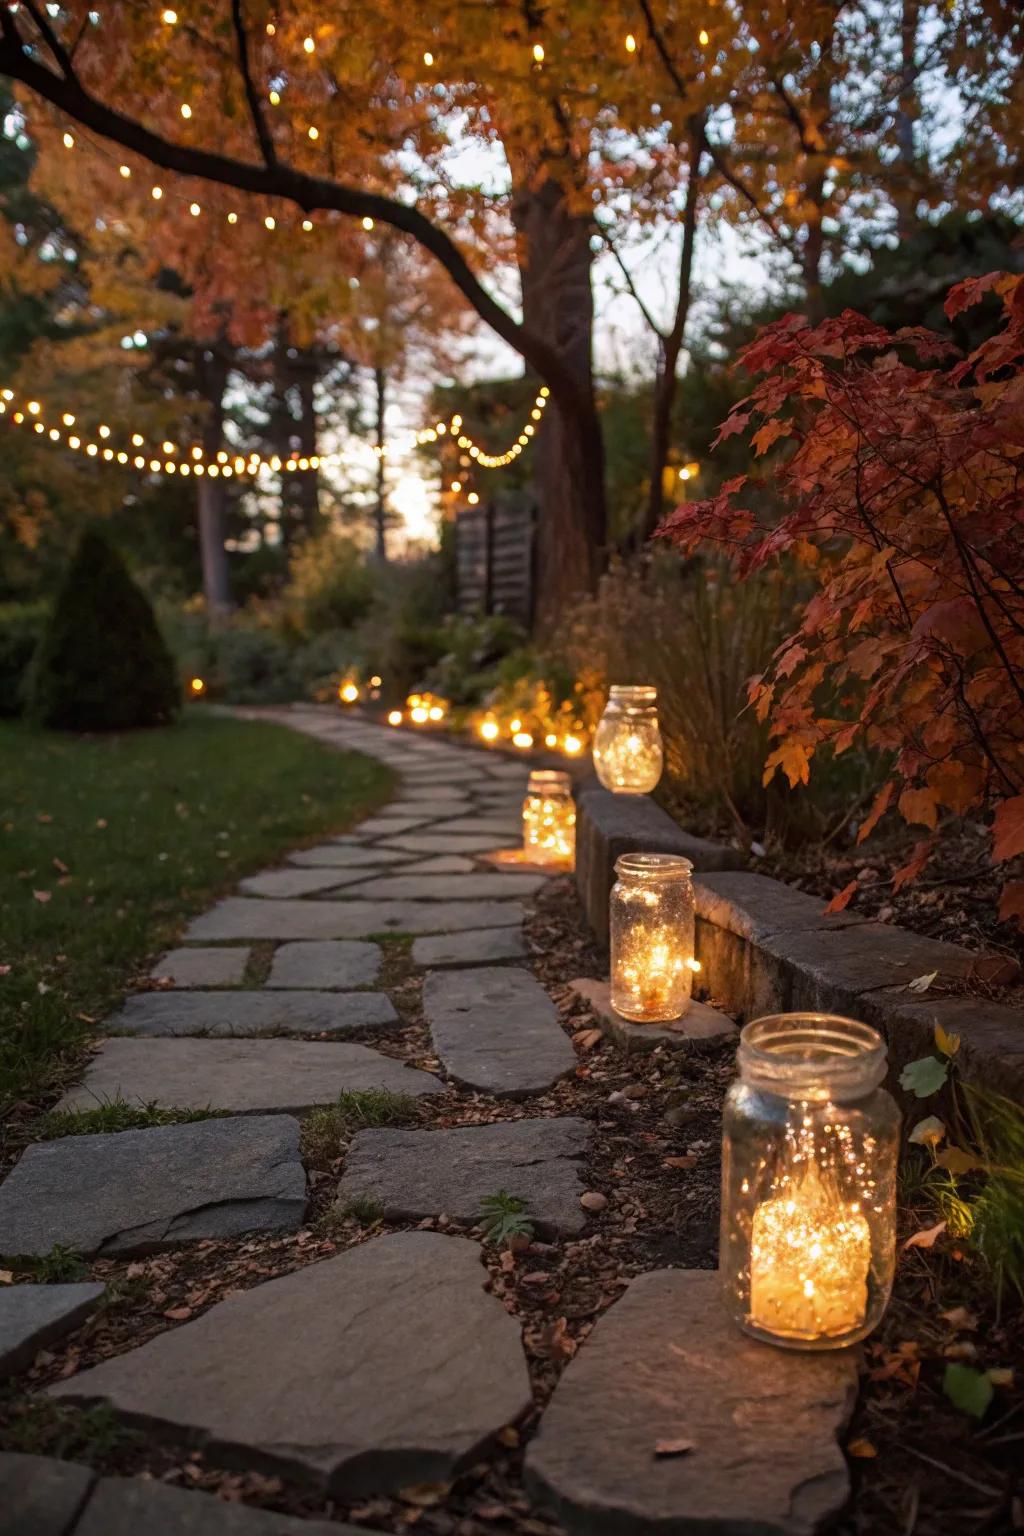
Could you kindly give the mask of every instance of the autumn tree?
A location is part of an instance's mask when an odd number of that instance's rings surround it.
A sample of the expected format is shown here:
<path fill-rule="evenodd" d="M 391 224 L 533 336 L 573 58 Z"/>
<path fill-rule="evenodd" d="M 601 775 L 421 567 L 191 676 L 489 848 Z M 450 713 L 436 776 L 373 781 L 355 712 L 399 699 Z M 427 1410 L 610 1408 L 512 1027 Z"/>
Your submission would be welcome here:
<path fill-rule="evenodd" d="M 689 552 L 708 546 L 731 555 L 743 577 L 785 556 L 799 562 L 818 585 L 796 629 L 782 641 L 765 673 L 750 682 L 750 699 L 776 743 L 765 765 L 765 783 L 781 771 L 792 786 L 809 781 L 814 757 L 862 746 L 893 766 L 858 834 L 865 838 L 891 805 L 926 833 L 894 880 L 896 888 L 922 871 L 934 847 L 940 814 L 986 809 L 992 813 L 992 858 L 1006 863 L 1024 852 L 1024 554 L 1020 416 L 1024 385 L 1024 276 L 994 273 L 955 286 L 946 309 L 953 319 L 994 291 L 1002 301 L 1003 325 L 966 356 L 947 338 L 920 326 L 891 331 L 850 310 L 815 327 L 793 315 L 767 328 L 742 356 L 756 387 L 731 413 L 719 436 L 747 434 L 755 456 L 780 443 L 790 449 L 772 477 L 782 511 L 744 475 L 731 479 L 716 497 L 678 509 L 664 523 L 661 536 Z M 1007 882 L 1000 914 L 1024 919 L 1024 881 Z"/>

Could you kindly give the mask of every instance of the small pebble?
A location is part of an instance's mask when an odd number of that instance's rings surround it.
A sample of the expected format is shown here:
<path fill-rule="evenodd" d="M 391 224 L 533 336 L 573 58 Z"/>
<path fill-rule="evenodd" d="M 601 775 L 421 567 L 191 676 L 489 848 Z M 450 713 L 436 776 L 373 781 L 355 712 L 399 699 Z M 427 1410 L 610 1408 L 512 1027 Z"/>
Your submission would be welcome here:
<path fill-rule="evenodd" d="M 607 1206 L 607 1197 L 602 1193 L 595 1191 L 587 1191 L 580 1198 L 580 1203 L 583 1208 L 591 1212 L 600 1212 Z"/>

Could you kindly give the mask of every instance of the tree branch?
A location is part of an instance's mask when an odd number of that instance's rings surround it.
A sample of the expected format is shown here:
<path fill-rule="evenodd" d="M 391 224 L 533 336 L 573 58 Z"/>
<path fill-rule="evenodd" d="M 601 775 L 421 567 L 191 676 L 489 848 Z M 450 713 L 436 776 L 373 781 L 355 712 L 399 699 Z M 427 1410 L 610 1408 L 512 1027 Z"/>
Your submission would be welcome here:
<path fill-rule="evenodd" d="M 636 287 L 631 275 L 617 246 L 610 234 L 598 220 L 596 224 L 599 235 L 614 258 L 624 279 L 629 293 L 637 305 L 644 319 L 652 331 L 663 343 L 667 337 L 657 323 Z"/>
<path fill-rule="evenodd" d="M 250 65 L 248 41 L 242 10 L 242 0 L 231 0 L 232 20 L 236 41 L 239 66 L 242 77 L 245 94 L 256 135 L 266 165 L 271 168 L 277 165 L 277 156 L 272 135 L 265 119 L 254 83 Z"/>
<path fill-rule="evenodd" d="M 269 167 L 170 141 L 92 95 L 72 72 L 63 78 L 29 55 L 11 12 L 0 8 L 0 72 L 23 85 L 82 125 L 160 168 L 251 193 L 282 198 L 307 212 L 318 209 L 379 221 L 411 236 L 443 266 L 459 291 L 486 324 L 515 350 L 550 386 L 555 397 L 574 407 L 586 406 L 573 371 L 546 337 L 516 321 L 483 287 L 454 241 L 415 208 L 382 195 L 307 174 L 281 163 Z"/>

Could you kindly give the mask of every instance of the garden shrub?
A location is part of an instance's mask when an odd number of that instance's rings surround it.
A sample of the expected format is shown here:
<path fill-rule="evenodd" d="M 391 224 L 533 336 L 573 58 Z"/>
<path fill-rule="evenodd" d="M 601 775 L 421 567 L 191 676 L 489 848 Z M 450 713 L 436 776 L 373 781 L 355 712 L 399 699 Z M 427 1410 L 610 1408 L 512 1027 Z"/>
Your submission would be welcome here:
<path fill-rule="evenodd" d="M 863 840 L 892 804 L 906 822 L 926 829 L 907 863 L 892 875 L 896 891 L 924 869 L 937 843 L 939 814 L 992 813 L 992 860 L 1005 863 L 1024 853 L 1024 542 L 1021 538 L 1020 400 L 1024 383 L 1024 277 L 997 271 L 952 288 L 945 307 L 951 321 L 993 292 L 1003 301 L 1002 327 L 965 356 L 949 338 L 920 327 L 891 331 L 850 310 L 815 327 L 793 315 L 768 328 L 740 356 L 756 387 L 732 411 L 719 436 L 748 433 L 756 455 L 780 443 L 789 449 L 774 478 L 784 511 L 766 517 L 744 476 L 735 477 L 712 499 L 677 509 L 661 532 L 685 551 L 711 546 L 731 556 L 741 577 L 762 578 L 781 558 L 802 563 L 814 594 L 750 685 L 749 696 L 773 743 L 765 765 L 766 782 L 779 772 L 793 785 L 809 782 L 812 762 L 859 748 L 880 757 L 888 776 L 858 831 Z M 999 916 L 1024 922 L 1024 880 L 1007 879 Z"/>
<path fill-rule="evenodd" d="M 29 686 L 28 711 L 39 723 L 53 728 L 84 731 L 114 730 L 163 724 L 173 719 L 180 706 L 180 694 L 175 664 L 159 630 L 152 606 L 104 535 L 95 527 L 84 530 L 62 581 L 32 664 Z"/>
<path fill-rule="evenodd" d="M 350 629 L 369 613 L 375 598 L 374 574 L 365 554 L 352 540 L 332 533 L 306 538 L 291 555 L 288 580 L 281 597 L 282 615 L 297 636 L 306 638 L 326 632 Z"/>
<path fill-rule="evenodd" d="M 208 680 L 212 692 L 230 703 L 250 704 L 290 702 L 299 696 L 294 674 L 292 649 L 283 638 L 270 627 L 253 623 L 242 618 L 209 637 L 213 658 L 213 677 Z"/>
<path fill-rule="evenodd" d="M 445 647 L 444 653 L 421 680 L 425 687 L 458 705 L 475 704 L 498 683 L 500 663 L 510 654 L 523 647 L 526 637 L 520 626 L 510 619 L 501 615 L 453 616 L 440 627 L 439 640 Z"/>
<path fill-rule="evenodd" d="M 44 603 L 11 603 L 0 606 L 0 717 L 11 717 L 19 715 L 25 707 L 25 686 L 29 667 L 45 626 L 48 609 Z"/>

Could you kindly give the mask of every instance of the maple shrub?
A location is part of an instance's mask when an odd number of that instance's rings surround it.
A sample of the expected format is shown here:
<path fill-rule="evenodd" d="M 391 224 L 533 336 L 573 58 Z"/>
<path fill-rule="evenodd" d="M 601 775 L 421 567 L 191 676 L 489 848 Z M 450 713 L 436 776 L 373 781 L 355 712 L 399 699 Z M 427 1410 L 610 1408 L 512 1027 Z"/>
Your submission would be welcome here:
<path fill-rule="evenodd" d="M 858 832 L 862 842 L 890 807 L 927 831 L 893 879 L 896 890 L 922 872 L 935 846 L 940 813 L 991 812 L 993 860 L 1005 862 L 1024 852 L 1024 276 L 996 272 L 960 283 L 946 297 L 950 320 L 994 292 L 1003 303 L 996 332 L 965 357 L 948 339 L 922 327 L 889 331 L 852 310 L 814 326 L 794 314 L 765 329 L 740 356 L 756 387 L 730 413 L 717 440 L 747 431 L 756 457 L 781 444 L 770 500 L 752 476 L 735 477 L 713 498 L 679 507 L 663 522 L 658 535 L 690 552 L 703 545 L 729 553 L 742 577 L 786 556 L 813 572 L 819 584 L 796 629 L 778 645 L 765 672 L 748 681 L 749 701 L 769 727 L 772 747 L 764 768 L 765 784 L 781 769 L 792 787 L 809 781 L 811 761 L 823 748 L 839 754 L 855 746 L 890 755 L 891 771 Z M 999 917 L 1024 922 L 1024 881 L 1010 878 L 1003 887 Z M 846 905 L 856 886 L 852 883 L 832 905 Z"/>

